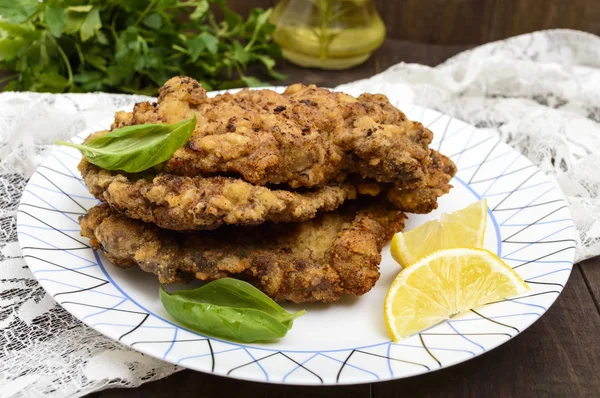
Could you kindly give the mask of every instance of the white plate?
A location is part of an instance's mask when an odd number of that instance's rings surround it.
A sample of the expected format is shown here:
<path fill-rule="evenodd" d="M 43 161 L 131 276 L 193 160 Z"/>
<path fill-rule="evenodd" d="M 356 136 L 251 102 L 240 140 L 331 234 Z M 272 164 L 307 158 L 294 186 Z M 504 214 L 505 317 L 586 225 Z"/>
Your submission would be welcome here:
<path fill-rule="evenodd" d="M 307 309 L 307 315 L 297 319 L 286 337 L 273 344 L 239 344 L 203 336 L 177 324 L 162 307 L 159 300 L 157 278 L 136 268 L 122 269 L 112 266 L 102 253 L 94 252 L 79 234 L 78 216 L 99 202 L 88 193 L 76 168 L 81 156 L 74 148 L 58 147 L 31 178 L 22 197 L 18 218 L 18 232 L 22 251 L 31 270 L 43 287 L 66 309 L 88 325 L 109 337 L 144 353 L 188 368 L 247 380 L 294 384 L 354 384 L 402 378 L 432 371 L 471 359 L 513 338 L 539 318 L 557 298 L 569 277 L 574 257 L 574 227 L 567 206 L 557 185 L 527 159 L 491 134 L 435 111 L 411 105 L 400 105 L 411 119 L 420 120 L 435 133 L 433 147 L 452 158 L 459 168 L 451 193 L 441 198 L 438 210 L 428 215 L 410 215 L 407 229 L 486 197 L 490 208 L 485 247 L 499 255 L 530 284 L 532 291 L 522 297 L 491 304 L 472 312 L 465 313 L 399 343 L 390 342 L 383 323 L 383 298 L 400 267 L 391 259 L 388 246 L 384 249 L 380 280 L 370 293 L 358 298 L 348 296 L 335 304 L 285 305 L 290 310 Z M 91 132 L 87 131 L 73 139 L 80 141 Z"/>

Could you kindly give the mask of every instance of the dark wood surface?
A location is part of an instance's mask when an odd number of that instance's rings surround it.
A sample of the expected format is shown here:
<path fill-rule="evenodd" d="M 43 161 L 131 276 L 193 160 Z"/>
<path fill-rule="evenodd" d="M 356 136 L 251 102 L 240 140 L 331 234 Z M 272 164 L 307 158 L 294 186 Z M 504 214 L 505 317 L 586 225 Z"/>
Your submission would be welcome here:
<path fill-rule="evenodd" d="M 218 397 L 285 397 L 290 398 L 323 397 L 473 397 L 600 397 L 600 257 L 576 265 L 563 292 L 545 315 L 520 335 L 494 350 L 462 364 L 417 377 L 368 385 L 329 387 L 309 387 L 285 386 L 239 381 L 188 370 L 182 371 L 162 380 L 146 384 L 134 389 L 115 389 L 93 394 L 95 398 L 155 397 L 172 396 L 179 398 Z M 392 40 L 388 40 L 368 62 L 349 71 L 335 72 L 302 69 L 289 64 L 282 64 L 282 70 L 290 76 L 286 83 L 297 81 L 330 86 L 370 76 L 400 61 L 434 65 L 454 54 L 471 47 L 463 45 L 447 46 L 418 44 Z"/>
<path fill-rule="evenodd" d="M 479 44 L 512 36 L 544 29 L 564 28 L 577 29 L 600 34 L 600 2 L 596 0 L 374 0 L 388 29 L 388 37 L 398 39 L 441 44 Z"/>
<path fill-rule="evenodd" d="M 404 40 L 435 44 L 480 44 L 542 29 L 569 28 L 600 34 L 600 0 L 373 0 L 387 28 L 387 34 L 390 39 Z M 267 8 L 277 4 L 279 0 L 227 0 L 231 7 L 245 14 L 253 7 Z"/>

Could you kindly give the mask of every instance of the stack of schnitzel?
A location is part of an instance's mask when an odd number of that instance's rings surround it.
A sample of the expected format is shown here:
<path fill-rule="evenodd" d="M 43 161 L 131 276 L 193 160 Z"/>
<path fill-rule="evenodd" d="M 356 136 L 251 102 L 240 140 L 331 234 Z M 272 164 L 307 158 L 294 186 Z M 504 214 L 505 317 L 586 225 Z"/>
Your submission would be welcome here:
<path fill-rule="evenodd" d="M 144 102 L 137 104 L 132 112 L 118 112 L 111 129 L 149 123 L 176 123 L 196 115 L 197 124 L 186 145 L 177 150 L 168 161 L 138 174 L 105 170 L 83 159 L 78 166 L 91 193 L 103 203 L 91 209 L 80 220 L 82 233 L 117 266 L 128 267 L 134 265 L 157 275 L 161 283 L 184 282 L 194 279 L 211 280 L 229 276 L 247 280 L 276 300 L 298 302 L 332 302 L 347 294 L 365 294 L 378 280 L 382 248 L 392 235 L 403 228 L 405 213 L 427 213 L 436 208 L 438 197 L 448 192 L 456 167 L 447 157 L 429 148 L 434 134 L 420 123 L 409 120 L 382 95 L 362 94 L 359 98 L 313 86 L 291 85 L 281 95 L 271 90 L 246 90 L 210 98 L 198 82 L 188 77 L 174 77 L 161 88 L 157 103 Z M 87 139 L 107 133 L 100 132 Z"/>

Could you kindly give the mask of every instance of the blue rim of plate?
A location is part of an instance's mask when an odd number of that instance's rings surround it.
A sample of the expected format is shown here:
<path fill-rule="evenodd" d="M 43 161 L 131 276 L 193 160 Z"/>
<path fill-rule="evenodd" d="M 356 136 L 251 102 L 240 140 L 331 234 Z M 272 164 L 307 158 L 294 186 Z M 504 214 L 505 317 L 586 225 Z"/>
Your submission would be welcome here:
<path fill-rule="evenodd" d="M 61 183 L 49 179 L 44 173 L 54 169 L 46 164 L 62 165 L 63 170 L 54 170 L 54 178 L 81 181 L 71 163 L 79 157 L 78 151 L 60 148 L 50 156 L 59 163 L 47 160 L 29 181 L 19 208 L 17 229 L 23 254 L 30 268 L 42 286 L 53 298 L 111 288 L 111 293 L 101 293 L 118 297 L 119 302 L 109 307 L 74 301 L 71 295 L 68 300 L 57 300 L 65 309 L 88 325 L 111 338 L 144 353 L 185 367 L 246 380 L 291 384 L 350 384 L 367 383 L 408 377 L 448 367 L 485 353 L 514 337 L 535 322 L 556 300 L 568 278 L 573 264 L 575 244 L 573 223 L 566 203 L 556 183 L 522 155 L 500 141 L 498 137 L 433 110 L 405 104 L 407 115 L 438 132 L 431 147 L 438 149 L 452 140 L 460 139 L 464 146 L 457 152 L 442 150 L 457 163 L 459 171 L 455 180 L 469 190 L 477 198 L 487 197 L 490 204 L 489 213 L 498 238 L 497 253 L 527 281 L 533 289 L 528 295 L 494 304 L 516 303 L 528 311 L 507 310 L 496 316 L 486 316 L 483 310 L 470 317 L 454 318 L 397 344 L 390 341 L 332 350 L 308 350 L 276 349 L 253 344 L 241 344 L 204 336 L 180 326 L 152 312 L 130 297 L 107 272 L 100 255 L 85 246 L 73 248 L 73 243 L 60 247 L 33 235 L 27 228 L 39 228 L 54 233 L 72 237 L 30 212 L 61 214 L 72 221 L 72 214 L 60 210 L 37 194 L 42 189 L 59 192 L 81 207 L 77 200 L 84 198 L 63 191 Z M 95 267 L 101 272 L 89 277 L 100 282 L 91 286 L 68 284 L 55 279 L 37 277 L 38 272 L 50 272 L 49 265 L 55 271 L 70 271 L 82 276 Z M 141 342 L 131 338 L 137 331 L 149 324 L 174 330 L 170 339 Z M 50 262 L 43 255 L 52 251 L 60 251 L 87 260 L 91 265 L 76 269 Z M 123 319 L 123 314 L 135 318 L 125 329 L 100 327 L 89 319 L 99 314 Z M 494 327 L 484 341 L 464 325 L 485 321 L 485 330 Z M 538 233 L 524 241 L 517 238 L 526 231 L 529 236 L 542 224 L 552 226 L 560 224 L 560 229 Z M 499 174 L 489 170 L 488 164 L 511 154 L 514 160 L 503 164 Z M 492 186 L 509 175 L 512 182 L 503 192 L 490 192 Z M 540 246 L 549 248 L 533 258 L 517 258 L 513 255 L 533 248 L 539 253 Z M 461 166 L 464 153 L 479 153 L 478 161 Z M 533 275 L 523 271 L 531 264 L 548 270 Z M 519 206 L 509 205 L 526 190 L 531 192 L 531 200 L 519 198 Z M 179 346 L 187 346 L 182 352 L 197 350 L 196 354 L 185 357 L 175 352 Z M 77 255 L 80 250 L 93 252 L 94 261 Z M 226 366 L 221 366 L 219 358 L 227 355 Z M 502 319 L 512 317 L 519 320 L 510 324 Z M 34 205 L 28 201 L 36 198 L 41 205 Z M 403 355 L 394 354 L 398 347 L 402 348 Z M 89 208 L 97 202 L 90 196 Z M 79 140 L 88 135 L 88 131 L 79 135 Z M 426 344 L 423 336 L 435 342 Z M 432 333 L 443 327 L 443 333 Z M 441 348 L 437 341 L 446 341 Z M 409 360 L 413 358 L 421 358 L 420 362 Z M 522 217 L 531 213 L 535 218 Z M 153 344 L 161 344 L 161 351 Z M 441 129 L 433 129 L 436 123 Z M 562 245 L 557 251 L 555 245 Z"/>

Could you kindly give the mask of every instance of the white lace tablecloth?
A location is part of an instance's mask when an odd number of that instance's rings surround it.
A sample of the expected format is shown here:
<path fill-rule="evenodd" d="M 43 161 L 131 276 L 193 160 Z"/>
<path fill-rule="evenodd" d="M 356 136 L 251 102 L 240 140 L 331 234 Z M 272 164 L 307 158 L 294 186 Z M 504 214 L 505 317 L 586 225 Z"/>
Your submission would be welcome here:
<path fill-rule="evenodd" d="M 372 78 L 343 85 L 340 89 L 356 94 L 363 92 L 402 93 L 406 100 L 447 113 L 481 128 L 493 129 L 508 143 L 519 150 L 557 180 L 567 197 L 579 234 L 577 261 L 600 254 L 600 37 L 566 29 L 533 33 L 482 46 L 460 54 L 434 68 L 413 64 L 399 64 Z M 145 97 L 108 94 L 70 94 L 2 93 L 0 97 L 0 397 L 60 397 L 81 396 L 104 388 L 122 386 L 132 387 L 177 372 L 177 367 L 141 354 L 104 337 L 75 319 L 55 303 L 36 282 L 20 255 L 16 232 L 16 213 L 19 200 L 27 179 L 47 154 L 55 140 L 68 138 L 89 127 L 98 129 L 109 125 L 115 111 L 130 107 Z"/>

